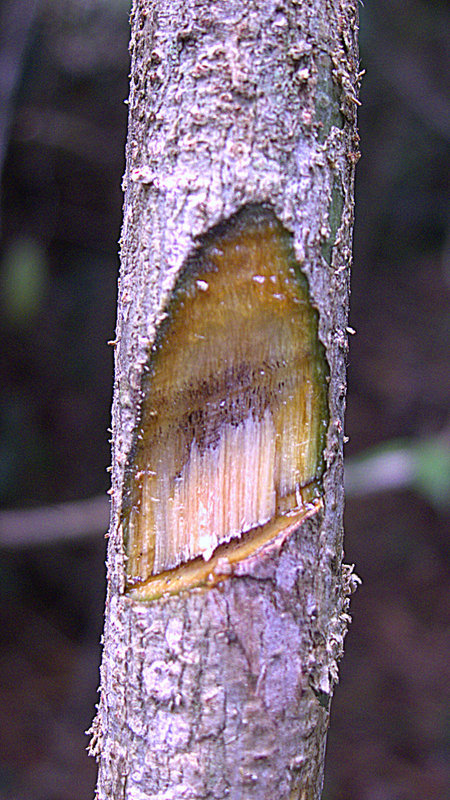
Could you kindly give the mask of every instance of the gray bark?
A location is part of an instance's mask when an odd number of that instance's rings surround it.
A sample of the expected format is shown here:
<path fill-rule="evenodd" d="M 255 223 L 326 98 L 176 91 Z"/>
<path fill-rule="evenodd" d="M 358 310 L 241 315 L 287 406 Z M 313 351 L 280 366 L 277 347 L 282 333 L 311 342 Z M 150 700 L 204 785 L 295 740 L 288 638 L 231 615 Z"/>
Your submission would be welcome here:
<path fill-rule="evenodd" d="M 99 759 L 98 797 L 102 800 L 171 800 L 179 797 L 194 800 L 305 800 L 320 797 L 329 706 L 347 624 L 348 595 L 354 585 L 350 570 L 342 566 L 343 436 L 347 310 L 353 212 L 353 176 L 357 145 L 356 127 L 357 35 L 356 0 L 134 0 L 131 21 L 131 84 L 118 314 L 113 429 L 112 509 L 108 561 L 108 588 L 99 710 L 93 725 L 92 751 Z M 293 237 L 297 259 L 308 278 L 311 295 L 320 315 L 319 332 L 330 367 L 329 413 L 323 510 L 286 538 L 238 565 L 232 578 L 210 590 L 195 590 L 147 604 L 131 601 L 124 593 L 124 555 L 120 517 L 124 470 L 138 411 L 142 369 L 168 297 L 197 237 L 247 203 L 268 202 Z"/>

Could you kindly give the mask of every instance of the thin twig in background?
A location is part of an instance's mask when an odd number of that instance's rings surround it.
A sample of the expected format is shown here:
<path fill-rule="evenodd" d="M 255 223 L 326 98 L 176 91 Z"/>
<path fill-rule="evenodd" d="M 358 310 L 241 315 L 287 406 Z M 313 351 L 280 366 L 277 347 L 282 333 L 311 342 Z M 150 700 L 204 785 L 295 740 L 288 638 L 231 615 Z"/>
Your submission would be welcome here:
<path fill-rule="evenodd" d="M 16 549 L 72 542 L 90 537 L 98 537 L 106 532 L 109 520 L 109 503 L 106 495 L 99 495 L 88 499 L 37 508 L 0 511 L 0 547 Z M 345 490 L 348 499 L 362 497 L 385 491 L 396 491 L 404 489 L 419 488 L 428 496 L 418 478 L 421 461 L 420 453 L 426 444 L 429 454 L 432 450 L 436 458 L 448 450 L 447 432 L 443 432 L 425 443 L 421 441 L 403 442 L 393 445 L 388 443 L 346 461 L 345 472 Z"/>
<path fill-rule="evenodd" d="M 17 549 L 36 546 L 40 546 L 74 541 L 89 537 L 97 537 L 106 532 L 109 521 L 109 502 L 104 494 L 88 499 L 54 505 L 28 509 L 7 510 L 0 513 L 0 546 Z"/>

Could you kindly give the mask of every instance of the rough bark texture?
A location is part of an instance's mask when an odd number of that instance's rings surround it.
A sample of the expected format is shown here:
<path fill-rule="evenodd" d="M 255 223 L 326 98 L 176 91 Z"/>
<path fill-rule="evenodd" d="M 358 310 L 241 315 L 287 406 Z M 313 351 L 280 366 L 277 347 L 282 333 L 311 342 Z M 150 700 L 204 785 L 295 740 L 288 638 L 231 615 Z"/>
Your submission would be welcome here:
<path fill-rule="evenodd" d="M 353 211 L 353 174 L 356 157 L 356 0 L 135 0 L 132 13 L 130 107 L 116 354 L 116 381 L 113 412 L 113 474 L 106 619 L 99 711 L 93 726 L 93 751 L 99 758 L 98 796 L 103 800 L 166 800 L 184 797 L 193 800 L 307 800 L 320 796 L 329 705 L 346 627 L 351 574 L 342 565 L 343 465 L 342 461 L 347 309 Z M 141 374 L 156 327 L 181 268 L 200 235 L 250 201 L 268 203 L 294 237 L 295 254 L 309 280 L 311 295 L 321 314 L 319 328 L 330 368 L 329 404 L 330 420 L 327 440 L 324 509 L 283 542 L 275 542 L 269 550 L 240 563 L 232 578 L 210 590 L 196 590 L 148 604 L 132 602 L 124 593 L 124 557 L 120 516 L 124 469 L 139 406 Z"/>

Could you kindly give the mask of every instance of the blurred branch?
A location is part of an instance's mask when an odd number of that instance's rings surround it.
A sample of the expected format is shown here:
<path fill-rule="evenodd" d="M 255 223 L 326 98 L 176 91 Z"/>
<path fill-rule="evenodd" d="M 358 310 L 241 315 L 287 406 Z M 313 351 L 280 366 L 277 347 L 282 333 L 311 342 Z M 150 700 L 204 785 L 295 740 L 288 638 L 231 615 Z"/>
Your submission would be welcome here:
<path fill-rule="evenodd" d="M 378 452 L 374 454 L 367 454 L 363 457 L 352 460 L 347 460 L 345 464 L 345 490 L 347 498 L 357 497 L 389 490 L 401 489 L 411 485 L 415 474 L 414 457 L 408 449 L 399 448 L 395 450 Z"/>
<path fill-rule="evenodd" d="M 407 489 L 417 489 L 432 504 L 440 509 L 448 507 L 450 499 L 450 449 L 448 431 L 436 437 L 410 442 L 390 442 L 372 449 L 358 457 L 347 460 L 345 470 L 345 485 L 347 498 L 363 497 L 380 492 Z M 26 510 L 10 510 L 0 512 L 0 547 L 17 549 L 29 547 L 73 542 L 88 537 L 97 537 L 106 532 L 109 521 L 109 503 L 105 494 L 89 499 Z"/>
<path fill-rule="evenodd" d="M 384 491 L 404 489 L 415 489 L 420 493 L 434 506 L 439 509 L 447 509 L 450 504 L 450 431 L 445 431 L 440 435 L 424 440 L 389 442 L 372 449 L 358 457 L 347 461 L 345 467 L 345 484 L 346 496 L 350 498 L 364 496 Z"/>
<path fill-rule="evenodd" d="M 89 499 L 30 509 L 9 510 L 0 512 L 0 546 L 17 549 L 29 547 L 76 541 L 91 536 L 98 536 L 107 531 L 109 520 L 109 504 L 106 495 L 101 495 Z"/>

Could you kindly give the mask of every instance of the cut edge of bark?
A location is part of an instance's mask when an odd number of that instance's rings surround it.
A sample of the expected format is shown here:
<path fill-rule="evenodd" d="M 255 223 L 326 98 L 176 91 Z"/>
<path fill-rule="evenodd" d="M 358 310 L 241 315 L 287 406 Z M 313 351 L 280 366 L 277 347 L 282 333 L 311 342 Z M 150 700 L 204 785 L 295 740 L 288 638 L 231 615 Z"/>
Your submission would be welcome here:
<path fill-rule="evenodd" d="M 287 514 L 266 525 L 250 531 L 239 539 L 220 545 L 209 560 L 199 557 L 174 569 L 159 573 L 142 583 L 128 589 L 127 595 L 131 601 L 153 601 L 166 596 L 176 594 L 200 587 L 210 589 L 227 580 L 231 579 L 235 572 L 235 565 L 255 556 L 264 555 L 273 548 L 280 548 L 286 539 L 301 526 L 304 521 L 319 513 L 323 508 L 322 499 L 311 502 L 310 507 L 298 513 Z"/>

